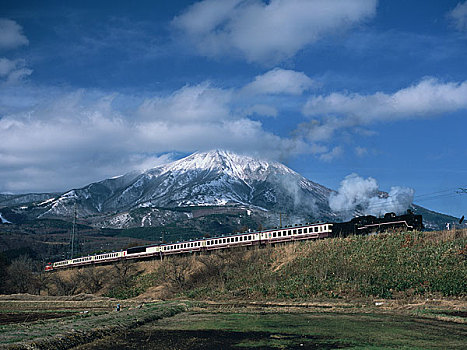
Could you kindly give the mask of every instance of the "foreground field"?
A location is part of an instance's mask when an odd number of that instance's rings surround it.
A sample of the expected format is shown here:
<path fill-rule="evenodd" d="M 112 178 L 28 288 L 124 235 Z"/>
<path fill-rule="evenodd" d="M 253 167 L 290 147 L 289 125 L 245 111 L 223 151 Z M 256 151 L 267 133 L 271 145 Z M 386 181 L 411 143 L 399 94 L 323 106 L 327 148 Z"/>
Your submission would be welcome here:
<path fill-rule="evenodd" d="M 466 319 L 467 305 L 465 300 L 443 300 L 420 301 L 408 304 L 386 300 L 363 300 L 356 302 L 317 301 L 312 303 L 207 302 L 185 301 L 159 302 L 123 301 L 120 313 L 114 310 L 117 300 L 84 296 L 56 299 L 36 297 L 18 296 L 11 299 L 0 298 L 0 348 L 13 349 L 154 349 L 268 349 L 332 349 L 336 348 L 375 349 L 464 349 L 467 341 Z"/>
<path fill-rule="evenodd" d="M 243 349 L 251 348 L 276 349 L 358 348 L 363 349 L 464 349 L 467 342 L 466 324 L 467 306 L 467 229 L 439 232 L 415 232 L 348 237 L 253 248 L 248 250 L 235 249 L 197 255 L 171 256 L 162 260 L 122 261 L 114 264 L 62 270 L 36 276 L 39 287 L 36 296 L 24 294 L 0 296 L 0 348 L 19 349 Z M 10 281 L 31 283 L 22 273 L 10 273 Z M 119 303 L 122 311 L 114 311 Z"/>
<path fill-rule="evenodd" d="M 160 320 L 126 332 L 117 337 L 108 337 L 83 346 L 77 349 L 112 349 L 116 346 L 121 349 L 153 349 L 155 345 L 163 349 L 236 349 L 249 348 L 272 349 L 306 349 L 369 348 L 392 349 L 397 348 L 418 349 L 465 349 L 467 334 L 463 325 L 418 317 L 408 317 L 391 314 L 367 313 L 304 312 L 296 313 L 277 312 L 268 314 L 253 312 L 233 312 L 213 313 L 208 312 L 189 312 L 177 315 L 169 319 Z"/>

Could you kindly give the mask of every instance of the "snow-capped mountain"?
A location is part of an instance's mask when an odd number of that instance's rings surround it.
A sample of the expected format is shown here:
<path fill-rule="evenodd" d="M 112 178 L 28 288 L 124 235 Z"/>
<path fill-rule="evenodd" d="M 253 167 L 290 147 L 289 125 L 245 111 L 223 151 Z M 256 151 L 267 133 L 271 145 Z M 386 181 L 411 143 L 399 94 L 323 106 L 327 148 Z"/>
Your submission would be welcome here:
<path fill-rule="evenodd" d="M 147 226 L 161 226 L 205 215 L 231 213 L 234 217 L 246 213 L 255 218 L 257 224 L 268 225 L 278 225 L 279 213 L 284 214 L 288 224 L 318 220 L 338 221 L 339 217 L 329 206 L 330 194 L 336 192 L 319 184 L 310 181 L 281 163 L 262 160 L 221 150 L 214 150 L 207 152 L 198 152 L 179 160 L 141 172 L 133 172 L 91 184 L 79 189 L 74 189 L 60 195 L 35 195 L 34 202 L 3 209 L 2 212 L 11 220 L 42 218 L 67 218 L 71 220 L 76 212 L 81 222 L 101 227 L 121 228 Z M 414 211 L 433 217 L 431 221 L 448 222 L 455 218 L 431 214 L 423 208 L 412 205 Z M 3 200 L 14 200 L 6 195 Z M 362 214 L 356 208 L 354 215 Z M 239 220 L 236 225 L 244 225 Z M 199 210 L 199 207 L 211 209 Z"/>
<path fill-rule="evenodd" d="M 299 213 L 311 217 L 328 217 L 330 212 L 327 202 L 331 190 L 307 179 L 280 163 L 261 160 L 221 150 L 198 152 L 172 163 L 153 168 L 141 173 L 134 172 L 118 177 L 91 184 L 80 189 L 71 190 L 56 198 L 38 204 L 43 209 L 39 217 L 60 217 L 73 215 L 75 203 L 80 216 L 129 211 L 136 208 L 175 208 L 191 206 L 251 206 L 258 209 Z"/>

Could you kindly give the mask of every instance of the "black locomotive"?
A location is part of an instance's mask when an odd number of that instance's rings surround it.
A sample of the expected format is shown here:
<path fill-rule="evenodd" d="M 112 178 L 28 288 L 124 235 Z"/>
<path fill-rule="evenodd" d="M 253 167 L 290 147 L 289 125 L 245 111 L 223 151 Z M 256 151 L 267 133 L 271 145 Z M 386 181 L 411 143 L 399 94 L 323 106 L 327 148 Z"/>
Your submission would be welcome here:
<path fill-rule="evenodd" d="M 422 230 L 424 227 L 422 221 L 422 215 L 416 215 L 409 209 L 406 214 L 397 216 L 395 213 L 386 213 L 383 217 L 379 218 L 371 215 L 357 217 L 347 222 L 339 223 L 333 223 L 333 232 L 332 236 L 337 237 L 345 237 L 349 235 L 367 234 L 392 231 Z"/>

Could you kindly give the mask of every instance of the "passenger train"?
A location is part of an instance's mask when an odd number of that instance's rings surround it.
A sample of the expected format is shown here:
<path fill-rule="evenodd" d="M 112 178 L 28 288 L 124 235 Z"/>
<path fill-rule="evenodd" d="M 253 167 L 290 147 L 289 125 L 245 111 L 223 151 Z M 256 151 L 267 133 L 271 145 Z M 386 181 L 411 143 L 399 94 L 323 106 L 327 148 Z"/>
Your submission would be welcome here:
<path fill-rule="evenodd" d="M 415 215 L 410 211 L 404 215 L 397 216 L 393 213 L 387 213 L 382 219 L 374 216 L 362 216 L 343 223 L 318 223 L 290 226 L 261 231 L 240 233 L 217 237 L 199 239 L 173 243 L 135 247 L 120 251 L 70 259 L 47 264 L 44 270 L 49 271 L 57 269 L 115 262 L 121 260 L 140 259 L 162 257 L 170 255 L 212 251 L 222 249 L 281 243 L 286 242 L 334 237 L 344 237 L 349 235 L 374 233 L 391 230 L 421 230 L 423 227 L 421 215 Z"/>

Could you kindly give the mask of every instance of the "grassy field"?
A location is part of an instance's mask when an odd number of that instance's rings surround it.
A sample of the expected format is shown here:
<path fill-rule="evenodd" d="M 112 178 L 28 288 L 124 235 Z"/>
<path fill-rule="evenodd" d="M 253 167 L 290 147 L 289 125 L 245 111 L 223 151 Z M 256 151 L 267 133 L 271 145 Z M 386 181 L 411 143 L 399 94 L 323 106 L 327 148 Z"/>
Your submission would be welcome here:
<path fill-rule="evenodd" d="M 395 304 L 382 307 L 369 303 L 318 302 L 312 303 L 278 303 L 196 302 L 192 301 L 164 302 L 142 304 L 135 301 L 124 301 L 120 313 L 110 308 L 118 300 L 59 300 L 55 301 L 27 300 L 23 299 L 0 304 L 0 348 L 11 349 L 73 349 L 77 350 L 94 349 L 189 349 L 330 349 L 341 348 L 364 349 L 464 349 L 467 339 L 465 303 L 461 301 L 453 302 L 442 301 L 400 306 Z M 1 322 L 13 314 L 20 315 L 29 314 L 29 319 L 17 319 L 8 323 Z M 462 304 L 465 311 L 458 312 Z M 99 302 L 106 307 L 99 308 Z M 25 304 L 18 308 L 19 302 Z M 43 316 L 49 314 L 52 319 Z"/>

